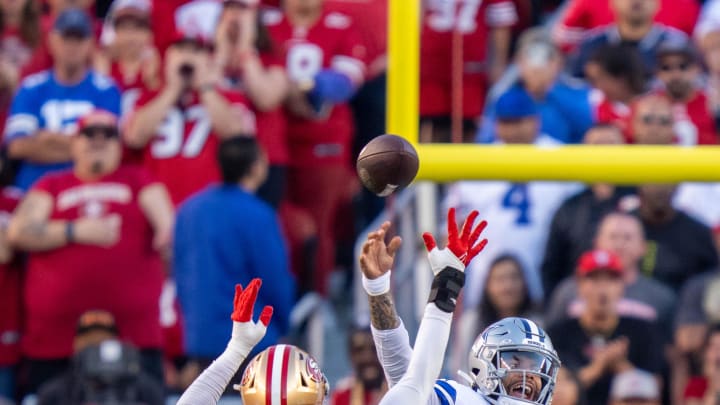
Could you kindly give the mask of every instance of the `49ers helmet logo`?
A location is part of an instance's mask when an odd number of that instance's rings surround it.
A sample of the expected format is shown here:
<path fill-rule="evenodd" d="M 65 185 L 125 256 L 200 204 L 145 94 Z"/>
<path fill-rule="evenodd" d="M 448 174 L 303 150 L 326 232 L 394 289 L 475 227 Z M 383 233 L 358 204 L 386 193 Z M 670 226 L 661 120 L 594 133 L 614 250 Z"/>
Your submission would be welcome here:
<path fill-rule="evenodd" d="M 242 386 L 246 386 L 249 384 L 255 373 L 255 369 L 254 371 L 256 361 L 252 361 L 247 367 L 243 374 L 243 377 L 241 383 Z"/>
<path fill-rule="evenodd" d="M 325 379 L 324 376 L 317 363 L 312 357 L 307 357 L 306 364 L 308 373 L 313 380 L 319 383 L 324 383 Z"/>

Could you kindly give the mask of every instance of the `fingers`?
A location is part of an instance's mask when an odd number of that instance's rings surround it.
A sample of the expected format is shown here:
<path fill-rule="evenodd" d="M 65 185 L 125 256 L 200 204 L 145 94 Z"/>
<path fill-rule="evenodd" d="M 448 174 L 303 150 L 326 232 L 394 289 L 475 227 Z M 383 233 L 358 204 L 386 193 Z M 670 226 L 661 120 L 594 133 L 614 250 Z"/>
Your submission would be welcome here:
<path fill-rule="evenodd" d="M 238 309 L 238 308 L 242 294 L 243 289 L 241 284 L 236 284 L 235 287 L 235 293 L 233 303 L 233 315 L 234 317 L 235 313 Z"/>
<path fill-rule="evenodd" d="M 477 210 L 472 210 L 464 221 L 460 236 L 460 240 L 464 241 L 468 241 L 468 240 L 473 229 L 473 225 L 475 220 L 479 214 Z"/>
<path fill-rule="evenodd" d="M 260 315 L 259 320 L 263 325 L 267 327 L 269 324 L 273 314 L 274 310 L 272 306 L 265 306 L 262 311 Z"/>
<path fill-rule="evenodd" d="M 479 238 L 481 233 L 482 233 L 487 226 L 487 221 L 483 220 L 477 226 L 473 231 L 468 241 L 468 245 L 469 247 L 473 247 Z"/>
<path fill-rule="evenodd" d="M 458 230 L 456 221 L 455 216 L 455 208 L 451 207 L 448 211 L 448 239 L 451 241 L 457 240 L 458 234 Z"/>
<path fill-rule="evenodd" d="M 437 244 L 432 234 L 425 232 L 422 236 L 424 242 L 427 250 L 429 252 L 433 250 L 433 249 L 437 247 Z"/>
<path fill-rule="evenodd" d="M 390 257 L 394 257 L 396 253 L 400 247 L 402 242 L 402 239 L 398 236 L 394 236 L 391 240 L 387 248 L 387 252 Z"/>
<path fill-rule="evenodd" d="M 487 239 L 483 239 L 480 243 L 471 247 L 465 259 L 464 264 L 467 266 L 473 258 L 479 254 L 486 246 L 488 242 L 488 240 Z"/>
<path fill-rule="evenodd" d="M 254 278 L 249 284 L 243 292 L 240 301 L 239 310 L 237 316 L 237 322 L 247 322 L 251 321 L 255 302 L 257 298 L 258 292 L 262 282 L 259 278 Z"/>

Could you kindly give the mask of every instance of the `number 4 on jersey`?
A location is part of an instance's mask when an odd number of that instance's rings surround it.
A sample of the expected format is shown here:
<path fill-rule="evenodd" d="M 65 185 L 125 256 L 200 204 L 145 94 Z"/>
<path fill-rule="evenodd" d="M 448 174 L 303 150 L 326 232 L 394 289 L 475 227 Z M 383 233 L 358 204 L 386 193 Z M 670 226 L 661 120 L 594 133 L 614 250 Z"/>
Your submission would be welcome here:
<path fill-rule="evenodd" d="M 504 208 L 517 210 L 518 214 L 515 221 L 516 225 L 529 225 L 531 221 L 529 213 L 531 205 L 528 188 L 526 184 L 512 184 L 503 199 L 502 204 Z"/>

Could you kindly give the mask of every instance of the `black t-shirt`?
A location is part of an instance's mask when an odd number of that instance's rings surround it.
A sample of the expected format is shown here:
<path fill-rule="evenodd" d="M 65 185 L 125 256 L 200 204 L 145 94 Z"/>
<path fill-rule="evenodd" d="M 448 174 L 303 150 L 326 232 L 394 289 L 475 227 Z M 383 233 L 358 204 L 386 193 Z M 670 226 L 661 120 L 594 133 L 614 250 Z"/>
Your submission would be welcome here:
<path fill-rule="evenodd" d="M 569 319 L 553 325 L 546 330 L 550 337 L 563 365 L 576 372 L 591 362 L 594 345 L 601 345 L 625 335 L 629 340 L 628 360 L 636 367 L 660 376 L 664 363 L 664 352 L 663 345 L 659 330 L 654 324 L 643 320 L 621 317 L 615 330 L 610 336 L 590 336 L 582 328 L 578 319 Z M 605 374 L 593 385 L 586 390 L 589 405 L 607 405 L 613 375 Z"/>
<path fill-rule="evenodd" d="M 706 226 L 682 212 L 677 212 L 674 218 L 667 223 L 658 225 L 643 222 L 648 246 L 647 253 L 641 264 L 642 273 L 663 283 L 678 293 L 686 280 L 692 276 L 702 273 L 716 267 L 718 263 L 717 253 L 710 229 Z"/>

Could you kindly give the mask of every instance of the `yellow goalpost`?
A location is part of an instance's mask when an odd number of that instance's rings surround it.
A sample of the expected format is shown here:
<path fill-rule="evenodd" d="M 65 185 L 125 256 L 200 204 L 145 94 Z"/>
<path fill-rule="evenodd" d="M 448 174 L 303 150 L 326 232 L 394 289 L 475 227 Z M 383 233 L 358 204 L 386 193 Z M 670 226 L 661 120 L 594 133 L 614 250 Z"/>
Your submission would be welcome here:
<path fill-rule="evenodd" d="M 556 180 L 594 182 L 604 181 L 620 184 L 634 184 L 647 182 L 720 181 L 720 146 L 687 147 L 671 146 L 587 146 L 577 145 L 554 148 L 538 148 L 522 145 L 418 144 L 419 120 L 418 114 L 419 86 L 420 0 L 389 0 L 388 43 L 387 132 L 403 136 L 416 146 L 420 159 L 420 168 L 417 179 L 443 182 L 464 179 L 488 179 L 520 181 L 541 180 Z"/>

